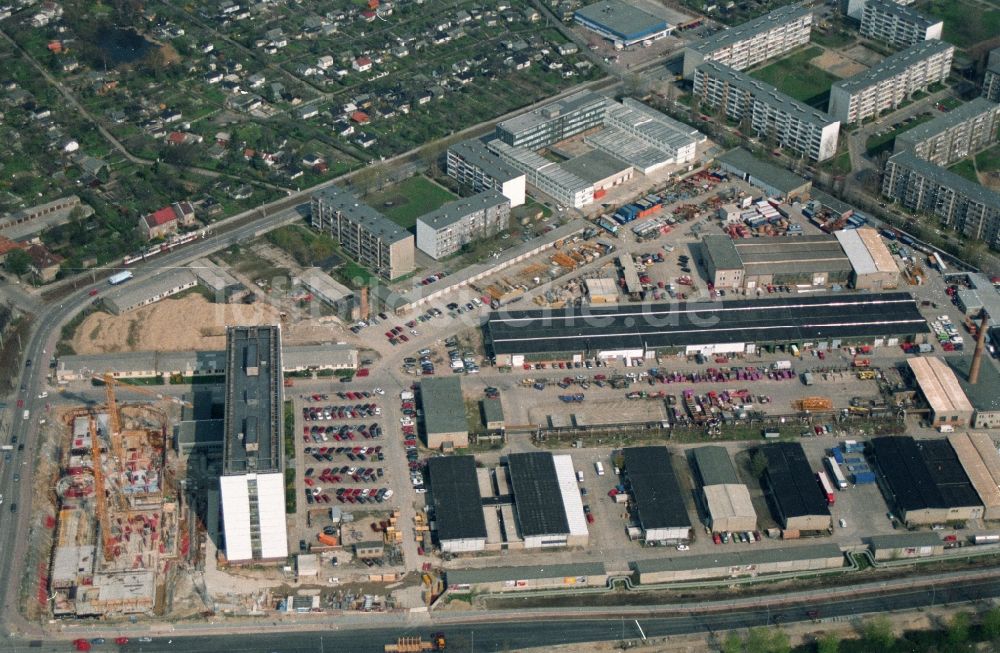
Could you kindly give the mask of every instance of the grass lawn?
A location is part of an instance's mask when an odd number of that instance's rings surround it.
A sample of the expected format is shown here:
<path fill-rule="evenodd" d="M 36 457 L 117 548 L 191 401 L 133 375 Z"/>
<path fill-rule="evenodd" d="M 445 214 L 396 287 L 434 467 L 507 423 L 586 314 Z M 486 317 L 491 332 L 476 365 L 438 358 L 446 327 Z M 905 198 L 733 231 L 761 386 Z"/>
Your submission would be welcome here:
<path fill-rule="evenodd" d="M 950 167 L 950 171 L 968 179 L 976 183 L 979 183 L 979 181 L 973 161 L 969 159 L 965 159 Z"/>
<path fill-rule="evenodd" d="M 896 136 L 922 123 L 933 119 L 934 115 L 929 116 L 919 115 L 915 121 L 880 136 L 873 136 L 869 138 L 866 144 L 866 150 L 869 155 L 874 156 L 884 151 L 888 151 L 893 149 Z"/>
<path fill-rule="evenodd" d="M 364 201 L 404 228 L 413 230 L 417 218 L 457 198 L 454 194 L 423 176 L 418 174 L 379 192 L 370 194 Z"/>
<path fill-rule="evenodd" d="M 849 152 L 844 152 L 823 164 L 824 168 L 833 174 L 838 175 L 846 175 L 850 173 L 852 168 Z"/>
<path fill-rule="evenodd" d="M 844 47 L 855 42 L 856 40 L 855 36 L 847 30 L 832 30 L 828 33 L 817 30 L 810 35 L 810 40 L 828 48 L 836 49 Z"/>
<path fill-rule="evenodd" d="M 981 172 L 986 173 L 1000 170 L 1000 145 L 994 145 L 993 147 L 978 154 L 975 159 L 977 169 Z"/>
<path fill-rule="evenodd" d="M 552 213 L 551 209 L 544 205 L 537 202 L 528 196 L 524 204 L 511 210 L 511 225 L 520 224 L 520 220 L 525 217 L 543 219 L 550 217 Z"/>
<path fill-rule="evenodd" d="M 980 5 L 961 0 L 929 0 L 918 4 L 917 9 L 926 15 L 937 17 L 944 21 L 943 39 L 964 49 L 991 38 L 995 38 L 1000 32 L 1000 9 L 986 9 Z"/>
<path fill-rule="evenodd" d="M 796 52 L 774 63 L 750 73 L 754 77 L 770 84 L 792 97 L 816 108 L 825 109 L 829 98 L 830 85 L 841 79 L 809 63 L 812 58 L 822 54 L 822 48 L 814 46 Z"/>

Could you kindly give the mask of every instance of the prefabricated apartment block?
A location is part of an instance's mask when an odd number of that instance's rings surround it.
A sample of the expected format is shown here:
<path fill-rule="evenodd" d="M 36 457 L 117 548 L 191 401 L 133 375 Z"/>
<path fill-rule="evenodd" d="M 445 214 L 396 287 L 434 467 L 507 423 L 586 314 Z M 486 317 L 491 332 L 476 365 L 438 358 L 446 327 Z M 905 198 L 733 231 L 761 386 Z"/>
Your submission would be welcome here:
<path fill-rule="evenodd" d="M 951 44 L 938 40 L 920 42 L 883 60 L 863 73 L 838 81 L 831 86 L 829 106 L 829 115 L 846 125 L 879 115 L 884 111 L 896 109 L 918 91 L 925 91 L 932 84 L 946 81 L 950 73 L 955 48 Z"/>
<path fill-rule="evenodd" d="M 461 183 L 470 186 L 474 191 L 497 190 L 510 200 L 511 209 L 525 203 L 525 174 L 511 166 L 489 151 L 484 143 L 477 139 L 470 139 L 450 146 L 447 153 L 447 174 Z"/>
<path fill-rule="evenodd" d="M 693 92 L 696 99 L 707 105 L 718 109 L 726 116 L 737 121 L 748 120 L 751 128 L 756 134 L 774 138 L 780 146 L 805 155 L 816 161 L 826 160 L 836 153 L 840 123 L 826 114 L 792 98 L 772 86 L 715 61 L 708 61 L 698 66 L 695 71 Z"/>
<path fill-rule="evenodd" d="M 488 189 L 470 197 L 456 200 L 418 218 L 416 222 L 416 247 L 436 260 L 458 252 L 462 247 L 476 240 L 496 235 L 508 227 L 511 207 L 510 200 L 497 190 Z"/>
<path fill-rule="evenodd" d="M 723 30 L 693 43 L 684 49 L 683 76 L 691 80 L 697 67 L 706 61 L 716 61 L 737 70 L 744 70 L 769 60 L 780 57 L 789 51 L 809 42 L 813 18 L 810 8 L 791 4 L 737 26 Z"/>
<path fill-rule="evenodd" d="M 927 17 L 910 7 L 902 5 L 892 0 L 867 0 L 862 12 L 860 28 L 860 33 L 863 37 L 886 42 L 896 48 L 905 48 L 917 43 L 942 38 L 943 21 Z"/>
<path fill-rule="evenodd" d="M 995 144 L 1000 123 L 1000 104 L 980 96 L 928 122 L 919 125 L 898 135 L 895 140 L 895 152 L 909 149 L 920 158 L 940 166 L 947 166 Z"/>
<path fill-rule="evenodd" d="M 363 202 L 349 190 L 332 185 L 313 193 L 311 205 L 311 223 L 314 228 L 331 236 L 340 244 L 344 251 L 358 263 L 374 271 L 381 277 L 388 280 L 396 279 L 414 271 L 414 238 L 412 234 Z"/>

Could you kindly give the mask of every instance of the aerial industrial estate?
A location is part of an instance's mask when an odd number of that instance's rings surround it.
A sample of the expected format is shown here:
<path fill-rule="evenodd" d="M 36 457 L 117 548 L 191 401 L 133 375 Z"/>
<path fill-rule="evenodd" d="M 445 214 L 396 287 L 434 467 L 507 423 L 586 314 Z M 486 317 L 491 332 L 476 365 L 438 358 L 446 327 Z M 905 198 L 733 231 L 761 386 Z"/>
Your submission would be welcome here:
<path fill-rule="evenodd" d="M 959 11 L 926 2 L 761 3 L 716 4 L 461 2 L 447 8 L 406 1 L 200 4 L 139 16 L 70 1 L 0 7 L 0 48 L 11 63 L 2 126 L 17 157 L 5 158 L 0 230 L 0 354 L 5 396 L 0 404 L 0 587 L 5 647 L 191 649 L 399 651 L 517 649 L 605 641 L 621 647 L 677 645 L 719 651 L 770 631 L 811 649 L 824 637 L 868 640 L 875 613 L 962 604 L 984 633 L 994 613 L 968 601 L 1000 597 L 994 577 L 1000 548 L 1000 106 L 995 34 L 955 19 L 981 11 L 984 25 L 1000 24 L 1000 8 L 957 0 Z M 147 54 L 95 65 L 114 38 Z M 44 183 L 28 184 L 45 155 L 63 161 Z M 538 620 L 550 608 L 573 608 L 576 621 Z M 160 86 L 191 95 L 181 111 L 166 101 Z M 684 606 L 691 623 L 659 619 Z"/>

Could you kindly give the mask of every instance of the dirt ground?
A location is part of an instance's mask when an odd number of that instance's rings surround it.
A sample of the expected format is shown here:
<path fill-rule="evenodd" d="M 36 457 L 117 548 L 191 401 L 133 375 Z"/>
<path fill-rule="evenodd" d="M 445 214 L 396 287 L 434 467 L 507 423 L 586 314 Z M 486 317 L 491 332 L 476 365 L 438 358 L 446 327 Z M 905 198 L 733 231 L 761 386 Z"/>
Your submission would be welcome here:
<path fill-rule="evenodd" d="M 822 54 L 810 60 L 810 63 L 832 74 L 842 78 L 850 77 L 866 70 L 865 66 L 857 62 L 843 56 L 835 52 L 827 50 Z"/>
<path fill-rule="evenodd" d="M 217 350 L 225 349 L 225 327 L 231 325 L 281 324 L 277 309 L 261 302 L 252 305 L 211 303 L 201 295 L 193 294 L 177 299 L 167 299 L 143 308 L 117 316 L 104 312 L 97 312 L 87 317 L 74 334 L 71 345 L 77 354 L 95 354 L 111 352 L 156 350 L 164 351 Z M 282 323 L 283 342 L 294 345 L 311 344 L 345 339 L 343 331 L 335 320 L 323 324 L 317 319 L 303 319 Z"/>

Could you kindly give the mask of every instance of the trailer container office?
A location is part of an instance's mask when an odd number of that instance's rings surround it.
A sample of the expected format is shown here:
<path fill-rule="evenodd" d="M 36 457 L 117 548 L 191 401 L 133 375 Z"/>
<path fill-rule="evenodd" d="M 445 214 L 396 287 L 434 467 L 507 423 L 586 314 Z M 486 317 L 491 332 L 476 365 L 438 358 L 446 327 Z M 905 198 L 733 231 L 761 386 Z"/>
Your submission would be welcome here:
<path fill-rule="evenodd" d="M 133 272 L 126 270 L 113 275 L 108 278 L 108 283 L 111 285 L 117 285 L 123 283 L 128 280 L 133 278 L 134 276 Z"/>

